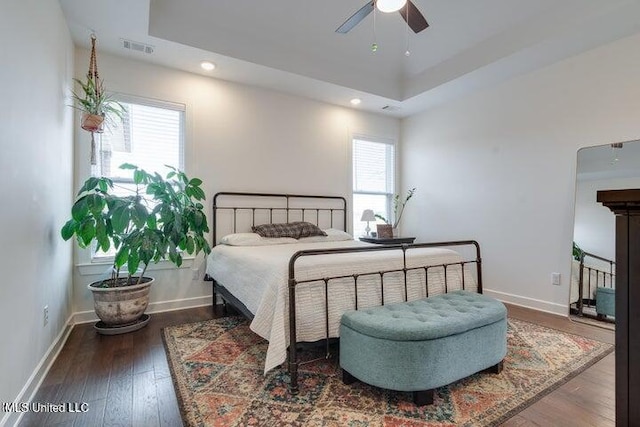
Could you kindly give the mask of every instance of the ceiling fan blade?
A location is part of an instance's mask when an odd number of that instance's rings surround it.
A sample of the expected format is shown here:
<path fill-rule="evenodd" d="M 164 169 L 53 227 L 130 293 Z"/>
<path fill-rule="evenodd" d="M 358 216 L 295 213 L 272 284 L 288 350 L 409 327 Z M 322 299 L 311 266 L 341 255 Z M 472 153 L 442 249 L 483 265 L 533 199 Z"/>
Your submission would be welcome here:
<path fill-rule="evenodd" d="M 347 33 L 374 10 L 375 0 L 371 0 L 360 9 L 356 12 L 339 27 L 336 31 L 338 33 Z"/>
<path fill-rule="evenodd" d="M 425 18 L 411 0 L 407 0 L 407 6 L 401 8 L 399 11 L 403 18 L 414 32 L 414 33 L 418 33 L 425 29 L 429 26 Z"/>

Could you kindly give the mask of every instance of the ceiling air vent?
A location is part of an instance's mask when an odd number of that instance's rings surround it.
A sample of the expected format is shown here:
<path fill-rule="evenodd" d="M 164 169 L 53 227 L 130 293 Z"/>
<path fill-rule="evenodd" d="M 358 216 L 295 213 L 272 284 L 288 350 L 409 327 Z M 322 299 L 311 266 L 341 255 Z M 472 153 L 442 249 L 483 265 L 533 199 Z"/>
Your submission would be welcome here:
<path fill-rule="evenodd" d="M 398 111 L 400 110 L 400 107 L 388 105 L 386 105 L 382 107 L 382 109 L 389 112 Z"/>
<path fill-rule="evenodd" d="M 144 53 L 149 54 L 153 53 L 154 47 L 150 45 L 143 43 L 125 39 L 121 39 L 124 48 L 127 49 Z"/>

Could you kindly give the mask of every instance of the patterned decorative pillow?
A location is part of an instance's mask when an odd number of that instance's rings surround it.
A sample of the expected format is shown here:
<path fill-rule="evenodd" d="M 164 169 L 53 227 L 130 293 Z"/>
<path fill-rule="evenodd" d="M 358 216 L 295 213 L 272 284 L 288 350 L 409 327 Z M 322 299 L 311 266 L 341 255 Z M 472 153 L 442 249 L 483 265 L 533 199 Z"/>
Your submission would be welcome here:
<path fill-rule="evenodd" d="M 307 222 L 297 222 L 294 224 L 298 224 L 300 228 L 300 234 L 298 238 L 302 238 L 314 236 L 328 236 L 325 232 L 317 226 L 311 223 Z"/>
<path fill-rule="evenodd" d="M 317 236 L 326 236 L 326 234 L 317 226 L 311 223 L 300 221 L 288 223 L 263 224 L 252 227 L 252 231 L 263 237 L 270 238 L 292 237 L 293 238 L 298 239 L 302 237 Z"/>

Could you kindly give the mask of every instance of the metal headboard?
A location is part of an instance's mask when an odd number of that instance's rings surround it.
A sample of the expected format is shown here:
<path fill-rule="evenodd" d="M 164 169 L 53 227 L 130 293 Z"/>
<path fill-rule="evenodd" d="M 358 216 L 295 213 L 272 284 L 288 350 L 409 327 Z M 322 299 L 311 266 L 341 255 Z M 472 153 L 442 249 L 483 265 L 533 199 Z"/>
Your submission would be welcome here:
<path fill-rule="evenodd" d="M 302 220 L 321 226 L 321 217 L 330 228 L 340 228 L 347 232 L 347 203 L 345 198 L 341 196 L 326 196 L 268 193 L 232 192 L 217 192 L 213 199 L 213 215 L 212 219 L 213 247 L 218 243 L 218 228 L 220 224 L 219 216 L 223 212 L 229 212 L 231 216 L 232 226 L 230 231 L 235 232 L 250 231 L 251 226 L 256 225 L 256 216 L 263 218 L 259 223 L 287 222 Z M 250 216 L 241 224 L 238 217 L 242 214 Z"/>

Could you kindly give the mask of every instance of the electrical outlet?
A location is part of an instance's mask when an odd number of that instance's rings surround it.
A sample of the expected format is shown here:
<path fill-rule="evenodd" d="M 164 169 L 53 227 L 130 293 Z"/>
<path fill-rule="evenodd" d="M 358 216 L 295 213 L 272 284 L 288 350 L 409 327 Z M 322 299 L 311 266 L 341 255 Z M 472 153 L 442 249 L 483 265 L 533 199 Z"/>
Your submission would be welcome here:
<path fill-rule="evenodd" d="M 559 273 L 552 273 L 551 276 L 551 284 L 556 286 L 560 286 L 561 282 L 561 274 Z"/>
<path fill-rule="evenodd" d="M 43 326 L 45 326 L 48 324 L 49 320 L 49 310 L 48 305 L 45 305 L 43 311 Z"/>

